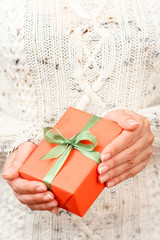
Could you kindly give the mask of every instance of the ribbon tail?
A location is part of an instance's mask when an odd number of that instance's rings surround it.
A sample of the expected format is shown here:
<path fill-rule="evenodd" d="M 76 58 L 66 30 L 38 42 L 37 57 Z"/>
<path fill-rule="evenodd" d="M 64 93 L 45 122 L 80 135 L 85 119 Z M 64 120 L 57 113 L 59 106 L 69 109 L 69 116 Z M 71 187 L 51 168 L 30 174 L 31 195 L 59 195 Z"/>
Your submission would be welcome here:
<path fill-rule="evenodd" d="M 79 150 L 82 154 L 93 160 L 97 162 L 98 165 L 101 161 L 100 158 L 100 153 L 97 151 L 92 150 L 94 151 L 81 151 Z"/>
<path fill-rule="evenodd" d="M 66 149 L 68 145 L 69 144 L 62 144 L 58 145 L 53 148 L 48 152 L 41 158 L 39 159 L 41 160 L 50 159 L 59 157 Z"/>
<path fill-rule="evenodd" d="M 65 162 L 73 147 L 71 146 L 73 145 L 70 145 L 57 160 L 56 162 L 49 171 L 46 175 L 43 180 L 44 184 L 46 184 L 50 190 L 52 190 L 51 187 L 51 183 L 52 181 L 58 173 Z"/>

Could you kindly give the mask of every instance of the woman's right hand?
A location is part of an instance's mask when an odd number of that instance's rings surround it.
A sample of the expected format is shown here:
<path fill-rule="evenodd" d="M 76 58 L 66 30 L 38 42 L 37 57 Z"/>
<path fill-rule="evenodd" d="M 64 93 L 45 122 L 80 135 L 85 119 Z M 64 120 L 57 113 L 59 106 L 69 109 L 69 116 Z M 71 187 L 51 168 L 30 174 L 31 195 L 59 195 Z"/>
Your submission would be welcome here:
<path fill-rule="evenodd" d="M 12 152 L 6 161 L 2 170 L 2 176 L 8 183 L 11 187 L 15 195 L 21 203 L 27 205 L 30 209 L 35 210 L 48 210 L 54 213 L 58 213 L 58 203 L 54 195 L 51 191 L 47 191 L 47 187 L 44 183 L 37 181 L 32 181 L 26 180 L 21 178 L 18 172 L 19 168 L 21 167 L 23 163 L 28 157 L 35 149 L 37 145 L 31 142 L 23 142 L 17 149 Z"/>

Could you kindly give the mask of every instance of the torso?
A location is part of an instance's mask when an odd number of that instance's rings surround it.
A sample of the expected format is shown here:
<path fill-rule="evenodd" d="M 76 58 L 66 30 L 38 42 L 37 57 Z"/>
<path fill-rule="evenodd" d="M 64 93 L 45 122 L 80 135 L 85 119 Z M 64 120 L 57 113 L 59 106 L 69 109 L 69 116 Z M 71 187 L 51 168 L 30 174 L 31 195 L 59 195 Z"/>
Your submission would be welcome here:
<path fill-rule="evenodd" d="M 22 119 L 52 123 L 56 122 L 69 106 L 73 106 L 96 115 L 100 115 L 108 109 L 116 107 L 127 107 L 132 110 L 137 109 L 155 104 L 158 98 L 151 90 L 156 92 L 154 85 L 153 74 L 155 81 L 158 75 L 157 67 L 159 56 L 158 52 L 160 28 L 160 15 L 158 19 L 159 1 L 155 0 L 146 4 L 145 0 L 138 1 L 134 0 L 83 1 L 57 0 L 23 0 L 13 1 L 6 5 L 4 0 L 4 6 L 0 12 L 0 32 L 1 36 L 0 53 L 1 73 L 4 77 L 2 82 L 2 110 L 9 112 Z M 46 213 L 34 213 L 38 218 L 36 223 L 40 224 L 39 233 L 33 231 L 31 225 L 27 234 L 31 233 L 34 240 L 40 239 L 40 234 L 49 232 L 49 239 L 54 235 L 59 239 L 74 239 L 78 240 L 85 239 L 134 239 L 139 239 L 139 226 L 143 226 L 143 232 L 140 236 L 145 236 L 145 240 L 149 239 L 149 234 L 144 225 L 147 214 L 147 198 L 143 173 L 109 190 L 105 189 L 86 214 L 83 219 L 61 210 L 58 216 L 51 217 Z M 99 7 L 99 12 L 95 9 L 96 3 Z M 49 226 L 45 224 L 45 220 L 49 222 Z M 29 219 L 33 218 L 33 212 Z"/>

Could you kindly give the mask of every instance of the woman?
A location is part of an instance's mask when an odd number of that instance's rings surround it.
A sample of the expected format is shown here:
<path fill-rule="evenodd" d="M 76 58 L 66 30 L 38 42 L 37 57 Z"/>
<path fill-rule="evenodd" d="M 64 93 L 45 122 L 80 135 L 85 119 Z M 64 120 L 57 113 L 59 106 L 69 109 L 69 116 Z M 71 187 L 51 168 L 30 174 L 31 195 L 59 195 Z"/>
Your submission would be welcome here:
<path fill-rule="evenodd" d="M 15 1 L 11 0 L 1 11 L 1 64 L 4 76 L 1 80 L 2 86 L 0 127 L 1 131 L 1 151 L 10 153 L 4 165 L 2 175 L 7 181 L 19 201 L 27 206 L 32 210 L 40 210 L 27 213 L 25 239 L 36 240 L 50 239 L 63 240 L 75 239 L 79 240 L 86 239 L 131 239 L 159 239 L 158 219 L 154 215 L 152 201 L 154 195 L 154 203 L 156 207 L 158 188 L 158 176 L 160 152 L 159 146 L 160 142 L 160 53 L 160 6 L 159 1 L 133 0 L 129 1 L 121 0 L 78 0 L 74 1 L 66 0 L 19 0 Z M 22 179 L 18 174 L 18 169 L 43 138 L 42 129 L 46 126 L 53 126 L 63 114 L 69 106 L 75 107 L 118 123 L 125 130 L 112 143 L 106 146 L 101 154 L 101 163 L 98 168 L 98 180 L 107 186 L 82 219 L 58 207 L 58 203 L 53 193 L 49 192 L 44 184 L 36 181 L 32 182 Z"/>

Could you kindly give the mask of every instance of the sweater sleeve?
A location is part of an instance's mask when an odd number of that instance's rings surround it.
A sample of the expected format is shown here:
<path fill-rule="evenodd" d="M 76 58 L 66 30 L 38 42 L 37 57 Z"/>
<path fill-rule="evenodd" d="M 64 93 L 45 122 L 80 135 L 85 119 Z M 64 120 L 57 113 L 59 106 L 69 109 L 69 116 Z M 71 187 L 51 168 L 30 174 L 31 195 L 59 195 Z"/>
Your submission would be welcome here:
<path fill-rule="evenodd" d="M 15 90 L 13 93 L 13 81 L 6 77 L 8 75 L 5 75 L 1 65 L 0 66 L 0 153 L 3 153 L 8 156 L 15 148 L 19 146 L 22 142 L 30 140 L 31 141 L 38 145 L 43 138 L 43 127 L 46 125 L 44 121 L 36 118 L 36 120 L 23 120 L 15 115 L 13 117 L 12 113 L 5 111 L 7 107 L 10 108 L 15 105 L 10 104 L 12 103 L 12 96 L 12 95 L 16 94 Z M 27 80 L 28 84 L 31 82 Z M 9 97 L 11 96 L 8 100 L 8 95 Z"/>
<path fill-rule="evenodd" d="M 43 128 L 45 124 L 31 121 L 24 121 L 17 119 L 16 119 L 8 114 L 4 113 L 5 112 L 0 111 L 0 152 L 10 154 L 13 150 L 15 148 L 21 144 L 22 142 L 30 140 L 36 144 L 39 144 L 43 137 Z"/>
<path fill-rule="evenodd" d="M 153 149 L 153 155 L 159 155 L 160 158 L 160 103 L 159 105 L 153 106 L 150 107 L 137 110 L 136 112 L 141 115 L 148 119 L 150 122 L 150 127 L 152 132 L 154 136 Z"/>

